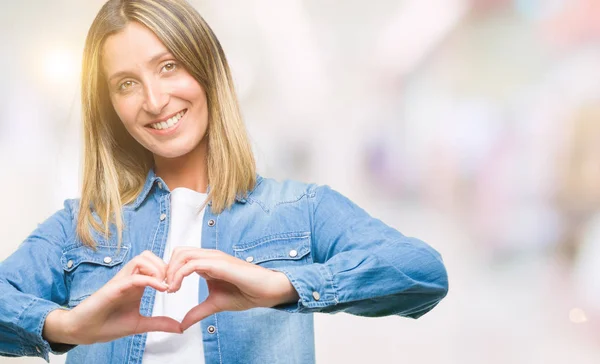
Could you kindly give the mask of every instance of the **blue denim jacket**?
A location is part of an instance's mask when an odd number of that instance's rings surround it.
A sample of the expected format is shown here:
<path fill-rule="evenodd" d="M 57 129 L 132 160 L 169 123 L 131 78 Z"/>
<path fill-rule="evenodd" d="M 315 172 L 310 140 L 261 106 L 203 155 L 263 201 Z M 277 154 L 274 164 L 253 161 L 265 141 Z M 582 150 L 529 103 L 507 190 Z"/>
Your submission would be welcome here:
<path fill-rule="evenodd" d="M 233 207 L 216 216 L 209 205 L 205 208 L 202 248 L 219 250 L 239 258 L 286 274 L 299 294 L 299 302 L 275 308 L 258 308 L 240 312 L 220 312 L 201 321 L 206 364 L 225 363 L 310 363 L 315 362 L 313 312 L 337 313 L 341 312 L 370 317 L 393 315 L 418 318 L 433 308 L 447 294 L 448 284 L 446 269 L 438 252 L 419 240 L 407 237 L 368 214 L 348 199 L 326 186 L 308 185 L 292 181 L 280 182 L 259 177 L 256 186 L 246 197 L 238 197 Z M 134 202 L 124 207 L 125 227 L 121 249 L 117 250 L 116 233 L 109 240 L 94 232 L 98 248 L 94 251 L 82 245 L 75 235 L 78 200 L 66 200 L 63 208 L 40 225 L 0 267 L 0 356 L 38 356 L 48 360 L 48 354 L 68 352 L 67 363 L 103 364 L 108 363 L 141 363 L 147 334 L 129 336 L 111 342 L 77 346 L 51 346 L 41 337 L 43 324 L 49 312 L 60 307 L 72 308 L 109 281 L 124 264 L 145 250 L 150 250 L 159 257 L 163 256 L 170 223 L 170 193 L 163 181 L 150 170 L 142 193 Z M 156 291 L 147 287 L 141 302 L 141 314 L 151 316 Z M 205 283 L 201 282 L 199 302 L 208 295 Z"/>

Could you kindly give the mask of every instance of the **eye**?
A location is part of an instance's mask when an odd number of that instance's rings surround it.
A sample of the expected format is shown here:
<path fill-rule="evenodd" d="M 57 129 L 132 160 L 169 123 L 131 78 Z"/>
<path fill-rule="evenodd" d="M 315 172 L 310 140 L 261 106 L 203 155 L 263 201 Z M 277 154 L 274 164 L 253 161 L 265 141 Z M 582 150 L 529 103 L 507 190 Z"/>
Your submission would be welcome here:
<path fill-rule="evenodd" d="M 122 83 L 118 86 L 119 91 L 125 91 L 131 87 L 132 85 L 133 87 L 133 81 L 126 81 Z"/>
<path fill-rule="evenodd" d="M 162 68 L 162 70 L 167 71 L 165 72 L 170 72 L 176 69 L 177 68 L 177 64 L 174 62 L 168 62 L 170 63 L 166 63 Z"/>

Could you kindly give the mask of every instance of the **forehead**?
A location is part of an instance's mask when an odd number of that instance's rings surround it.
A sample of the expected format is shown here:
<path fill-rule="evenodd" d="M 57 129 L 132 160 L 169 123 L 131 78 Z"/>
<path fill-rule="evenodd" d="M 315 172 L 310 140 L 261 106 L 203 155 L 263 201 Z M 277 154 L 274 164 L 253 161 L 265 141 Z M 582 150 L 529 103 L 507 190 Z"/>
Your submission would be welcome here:
<path fill-rule="evenodd" d="M 154 56 L 159 53 L 167 51 L 166 47 L 152 31 L 143 25 L 137 22 L 130 22 L 124 29 L 110 36 L 105 40 L 102 51 L 102 66 L 106 75 L 110 77 L 113 73 L 126 71 L 142 67 Z"/>

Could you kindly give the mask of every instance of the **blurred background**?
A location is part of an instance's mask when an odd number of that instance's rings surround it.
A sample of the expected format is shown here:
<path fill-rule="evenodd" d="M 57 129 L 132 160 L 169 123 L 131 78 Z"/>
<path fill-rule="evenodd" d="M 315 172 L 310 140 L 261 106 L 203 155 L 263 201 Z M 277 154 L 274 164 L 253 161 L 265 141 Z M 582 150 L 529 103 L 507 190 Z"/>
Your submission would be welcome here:
<path fill-rule="evenodd" d="M 366 319 L 343 315 L 316 315 L 317 362 L 322 363 L 600 363 L 600 2 L 593 0 L 231 0 L 211 1 L 191 0 L 220 38 L 231 65 L 261 175 L 330 185 L 405 234 L 423 239 L 443 254 L 450 277 L 450 293 L 439 306 L 419 320 L 396 317 Z M 61 207 L 64 199 L 79 196 L 81 145 L 79 90 L 80 61 L 86 33 L 103 0 L 22 0 L 0 4 L 0 130 L 0 188 L 6 208 L 1 210 L 0 261 L 9 255 L 38 224 Z M 0 359 L 0 363 L 43 363 L 42 359 Z M 64 363 L 65 358 L 53 356 L 50 363 Z"/>

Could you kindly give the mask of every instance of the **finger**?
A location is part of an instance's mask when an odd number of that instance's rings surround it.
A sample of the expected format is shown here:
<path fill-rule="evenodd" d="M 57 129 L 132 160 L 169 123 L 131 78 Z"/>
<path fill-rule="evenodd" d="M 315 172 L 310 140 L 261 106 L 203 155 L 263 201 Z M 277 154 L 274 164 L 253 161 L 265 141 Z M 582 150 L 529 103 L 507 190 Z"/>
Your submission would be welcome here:
<path fill-rule="evenodd" d="M 152 276 L 159 278 L 163 276 L 158 268 L 154 265 L 150 259 L 141 255 L 139 255 L 134 258 L 117 274 L 121 277 L 125 276 L 129 276 L 137 274 L 141 274 L 145 275 Z"/>
<path fill-rule="evenodd" d="M 161 271 L 159 267 L 156 266 L 152 260 L 147 257 L 143 256 L 138 256 L 138 263 L 136 267 L 132 273 L 135 274 L 139 274 L 151 276 L 164 281 L 164 275 Z"/>
<path fill-rule="evenodd" d="M 187 247 L 183 247 L 181 248 L 176 248 L 170 261 L 167 271 L 166 277 L 166 281 L 170 286 L 174 278 L 174 274 L 184 265 L 188 262 L 194 259 L 207 258 L 215 255 L 213 250 L 199 248 Z"/>
<path fill-rule="evenodd" d="M 193 260 L 188 262 L 184 265 L 179 268 L 174 274 L 169 282 L 169 292 L 177 292 L 181 287 L 183 279 L 196 271 L 195 269 L 197 260 Z"/>
<path fill-rule="evenodd" d="M 138 326 L 135 331 L 135 334 L 139 334 L 149 332 L 156 332 L 158 331 L 163 332 L 176 333 L 180 334 L 184 332 L 179 322 L 169 317 L 161 316 L 156 316 L 154 317 L 142 317 L 140 321 Z"/>
<path fill-rule="evenodd" d="M 189 261 L 178 269 L 175 273 L 172 280 L 169 285 L 169 292 L 177 292 L 181 287 L 183 279 L 193 273 L 197 273 L 204 277 L 209 277 L 215 279 L 220 279 L 227 280 L 221 277 L 223 277 L 228 269 L 227 262 L 217 259 L 195 259 Z M 229 267 L 231 270 L 233 267 Z"/>
<path fill-rule="evenodd" d="M 119 292 L 123 293 L 133 288 L 140 288 L 151 287 L 159 291 L 163 292 L 168 289 L 168 285 L 164 282 L 158 278 L 139 274 L 135 274 L 122 281 L 122 283 L 119 288 Z"/>
<path fill-rule="evenodd" d="M 184 331 L 196 323 L 209 316 L 220 311 L 208 300 L 206 300 L 193 308 L 188 312 L 184 318 L 181 323 L 181 329 Z"/>
<path fill-rule="evenodd" d="M 173 283 L 175 274 L 183 266 L 192 260 L 197 260 L 201 259 L 210 261 L 217 260 L 226 260 L 229 258 L 236 259 L 223 252 L 213 249 L 191 248 L 181 248 L 170 262 L 167 272 L 166 282 L 170 285 Z"/>
<path fill-rule="evenodd" d="M 190 259 L 189 255 L 197 256 L 199 253 L 191 250 L 191 248 L 185 247 L 179 247 L 174 249 L 169 261 L 166 273 L 166 282 L 170 284 L 173 278 L 174 273 L 183 265 Z M 195 249 L 201 249 L 199 248 L 192 248 Z"/>
<path fill-rule="evenodd" d="M 141 255 L 148 259 L 160 272 L 161 276 L 163 279 L 166 277 L 166 273 L 168 265 L 165 262 L 165 261 L 153 253 L 152 251 L 146 250 Z"/>

